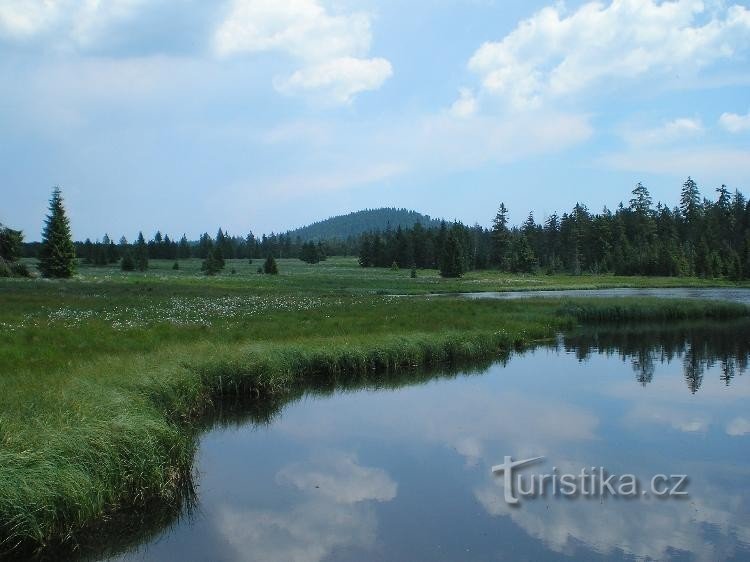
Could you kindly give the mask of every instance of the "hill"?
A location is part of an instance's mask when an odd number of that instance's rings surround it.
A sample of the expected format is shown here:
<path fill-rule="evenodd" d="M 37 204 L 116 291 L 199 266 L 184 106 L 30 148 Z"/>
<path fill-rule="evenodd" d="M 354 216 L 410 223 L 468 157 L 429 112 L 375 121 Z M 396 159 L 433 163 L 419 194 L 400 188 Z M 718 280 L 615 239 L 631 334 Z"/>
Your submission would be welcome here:
<path fill-rule="evenodd" d="M 409 228 L 418 223 L 428 226 L 438 226 L 440 221 L 412 210 L 391 208 L 382 208 L 378 209 L 368 209 L 329 218 L 288 232 L 294 240 L 298 235 L 304 241 L 343 239 L 376 230 L 384 231 L 388 228 L 395 229 L 399 227 Z"/>

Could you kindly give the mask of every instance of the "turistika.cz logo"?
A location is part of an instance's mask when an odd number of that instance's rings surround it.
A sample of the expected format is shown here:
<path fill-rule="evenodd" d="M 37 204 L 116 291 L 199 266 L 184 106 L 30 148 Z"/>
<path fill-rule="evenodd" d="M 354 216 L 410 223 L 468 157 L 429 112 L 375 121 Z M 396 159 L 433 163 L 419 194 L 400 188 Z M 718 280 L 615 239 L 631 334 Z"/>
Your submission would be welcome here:
<path fill-rule="evenodd" d="M 544 460 L 543 456 L 514 461 L 511 456 L 505 456 L 503 463 L 492 467 L 492 473 L 503 477 L 504 499 L 509 505 L 518 505 L 521 498 L 550 497 L 615 497 L 632 498 L 653 496 L 659 498 L 687 498 L 688 476 L 683 474 L 657 474 L 651 477 L 649 484 L 645 486 L 635 474 L 611 474 L 603 467 L 584 467 L 577 473 L 562 473 L 554 466 L 551 473 L 539 474 L 522 474 L 523 470 Z"/>

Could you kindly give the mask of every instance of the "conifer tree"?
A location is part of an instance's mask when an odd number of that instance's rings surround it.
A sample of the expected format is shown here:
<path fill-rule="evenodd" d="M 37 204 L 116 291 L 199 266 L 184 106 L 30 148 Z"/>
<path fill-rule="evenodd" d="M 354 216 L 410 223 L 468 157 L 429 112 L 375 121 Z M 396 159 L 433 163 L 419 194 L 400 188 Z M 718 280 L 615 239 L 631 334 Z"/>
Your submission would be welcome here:
<path fill-rule="evenodd" d="M 211 276 L 216 274 L 222 270 L 225 266 L 223 258 L 221 256 L 221 249 L 217 246 L 209 251 L 207 257 L 202 263 L 201 270 L 207 275 Z"/>
<path fill-rule="evenodd" d="M 279 273 L 277 264 L 273 256 L 269 254 L 263 266 L 263 270 L 265 274 L 275 275 Z"/>
<path fill-rule="evenodd" d="M 499 268 L 504 270 L 507 266 L 507 256 L 509 249 L 509 243 L 510 233 L 507 226 L 508 220 L 507 216 L 508 210 L 502 202 L 493 221 L 492 232 L 492 245 L 493 249 L 492 262 Z"/>
<path fill-rule="evenodd" d="M 440 263 L 440 276 L 450 278 L 459 278 L 464 272 L 464 257 L 463 250 L 453 231 L 449 231 L 447 235 Z"/>
<path fill-rule="evenodd" d="M 148 268 L 148 250 L 146 242 L 142 232 L 139 233 L 135 246 L 135 253 L 134 260 L 137 271 L 146 271 Z"/>
<path fill-rule="evenodd" d="M 177 254 L 178 259 L 186 259 L 190 258 L 191 252 L 189 244 L 187 238 L 185 234 L 183 234 L 179 242 Z"/>
<path fill-rule="evenodd" d="M 135 271 L 136 267 L 135 261 L 132 254 L 129 249 L 125 251 L 121 260 L 121 271 Z"/>
<path fill-rule="evenodd" d="M 42 243 L 39 255 L 40 259 L 39 268 L 44 277 L 63 278 L 70 278 L 75 271 L 76 264 L 75 257 L 75 248 L 71 236 L 70 225 L 64 207 L 60 187 L 54 187 L 49 206 L 49 214 L 46 219 L 45 225 L 42 235 Z"/>

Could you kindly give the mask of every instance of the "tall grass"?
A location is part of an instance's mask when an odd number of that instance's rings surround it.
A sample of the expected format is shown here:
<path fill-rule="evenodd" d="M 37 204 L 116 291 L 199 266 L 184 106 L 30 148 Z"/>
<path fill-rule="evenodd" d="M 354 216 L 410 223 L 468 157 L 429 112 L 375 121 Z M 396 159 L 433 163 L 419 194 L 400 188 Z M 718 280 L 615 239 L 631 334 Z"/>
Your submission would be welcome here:
<path fill-rule="evenodd" d="M 307 289 L 319 300 L 272 299 L 257 307 L 258 288 L 233 285 L 229 293 L 242 298 L 226 302 L 227 291 L 212 280 L 173 285 L 171 281 L 127 282 L 20 283 L 7 285 L 1 295 L 3 331 L 0 335 L 0 443 L 0 550 L 27 553 L 56 544 L 72 548 L 80 537 L 121 511 L 154 504 L 174 505 L 184 499 L 203 415 L 217 409 L 226 397 L 250 398 L 270 405 L 266 413 L 271 417 L 278 402 L 307 390 L 387 382 L 389 373 L 416 373 L 417 367 L 457 365 L 467 361 L 497 359 L 582 323 L 738 317 L 748 315 L 747 307 L 714 302 L 607 299 L 496 301 L 405 299 L 359 296 L 357 291 L 330 296 L 336 277 Z M 171 306 L 193 298 L 209 299 L 174 323 Z M 133 324 L 123 329 L 120 314 L 130 315 Z"/>

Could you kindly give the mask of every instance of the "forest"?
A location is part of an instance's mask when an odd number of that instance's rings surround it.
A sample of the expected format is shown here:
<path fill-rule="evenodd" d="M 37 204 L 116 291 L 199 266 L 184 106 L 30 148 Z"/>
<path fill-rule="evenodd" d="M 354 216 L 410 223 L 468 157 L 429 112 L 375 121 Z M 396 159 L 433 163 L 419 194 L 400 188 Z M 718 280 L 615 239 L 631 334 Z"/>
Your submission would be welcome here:
<path fill-rule="evenodd" d="M 614 212 L 605 207 L 601 213 L 593 213 L 583 204 L 577 203 L 570 212 L 551 215 L 540 225 L 531 212 L 523 225 L 511 227 L 508 223 L 508 209 L 501 202 L 491 228 L 442 223 L 438 228 L 426 229 L 418 224 L 408 229 L 387 230 L 363 235 L 360 240 L 359 261 L 363 267 L 394 267 L 439 268 L 444 276 L 460 276 L 464 271 L 491 268 L 514 273 L 613 273 L 619 275 L 722 277 L 738 280 L 750 277 L 750 204 L 739 190 L 731 192 L 723 185 L 717 189 L 715 200 L 703 199 L 695 181 L 689 177 L 682 186 L 678 206 L 671 208 L 660 203 L 654 205 L 648 189 L 638 182 L 627 205 L 620 203 Z"/>
<path fill-rule="evenodd" d="M 671 208 L 661 203 L 654 204 L 647 187 L 638 182 L 628 202 L 594 214 L 582 202 L 560 215 L 554 213 L 539 224 L 531 212 L 522 225 L 509 226 L 508 209 L 501 202 L 490 228 L 456 222 L 437 221 L 427 216 L 402 209 L 367 210 L 315 223 L 309 232 L 300 229 L 282 234 L 237 236 L 220 229 L 214 236 L 204 232 L 195 242 L 182 235 L 178 240 L 158 230 L 148 241 L 141 231 L 132 243 L 123 236 L 116 243 L 108 234 L 93 242 L 89 239 L 72 243 L 75 258 L 92 265 L 120 264 L 122 270 L 147 270 L 149 259 L 175 260 L 198 258 L 204 260 L 204 272 L 214 275 L 223 269 L 225 259 L 297 258 L 315 264 L 331 256 L 358 256 L 360 266 L 405 269 L 438 269 L 443 277 L 459 277 L 467 271 L 491 269 L 513 273 L 605 274 L 655 276 L 691 276 L 740 280 L 750 277 L 750 204 L 739 190 L 731 192 L 723 184 L 712 199 L 702 197 L 696 181 L 689 177 L 681 187 L 678 206 Z M 0 275 L 25 275 L 29 272 L 17 257 L 40 258 L 43 243 L 23 243 L 23 233 L 0 225 Z"/>

